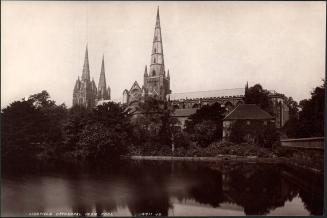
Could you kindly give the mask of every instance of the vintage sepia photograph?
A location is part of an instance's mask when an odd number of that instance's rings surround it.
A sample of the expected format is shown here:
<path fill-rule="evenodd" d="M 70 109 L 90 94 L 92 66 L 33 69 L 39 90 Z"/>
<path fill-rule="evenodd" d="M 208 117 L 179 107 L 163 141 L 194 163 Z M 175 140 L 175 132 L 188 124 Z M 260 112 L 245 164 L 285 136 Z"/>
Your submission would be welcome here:
<path fill-rule="evenodd" d="M 326 38 L 326 2 L 322 1 L 1 1 L 1 217 L 68 217 L 171 216 L 319 216 L 324 215 L 324 178 Z"/>

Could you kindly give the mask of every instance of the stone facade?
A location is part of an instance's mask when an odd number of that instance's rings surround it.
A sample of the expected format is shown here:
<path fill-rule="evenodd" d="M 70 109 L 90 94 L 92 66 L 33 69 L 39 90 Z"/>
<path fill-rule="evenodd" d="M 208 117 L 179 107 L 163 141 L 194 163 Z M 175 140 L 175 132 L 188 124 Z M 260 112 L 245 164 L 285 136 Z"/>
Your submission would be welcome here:
<path fill-rule="evenodd" d="M 163 50 L 161 31 L 160 23 L 159 8 L 157 12 L 155 28 L 153 42 L 151 58 L 149 73 L 147 66 L 145 66 L 144 77 L 144 83 L 142 87 L 135 81 L 130 90 L 125 89 L 123 92 L 123 103 L 130 105 L 137 102 L 141 101 L 148 96 L 154 97 L 162 100 L 166 100 L 167 95 L 171 93 L 170 86 L 170 80 L 169 69 L 166 74 L 165 68 Z"/>
<path fill-rule="evenodd" d="M 246 89 L 246 88 L 241 88 L 218 90 L 201 91 L 195 92 L 179 93 L 175 93 L 167 95 L 176 111 L 181 111 L 177 113 L 182 113 L 183 110 L 186 110 L 192 108 L 200 108 L 204 105 L 209 105 L 213 104 L 217 102 L 226 108 L 226 114 L 232 110 L 239 105 L 244 104 L 244 98 Z M 274 109 L 276 127 L 279 128 L 283 127 L 289 118 L 289 109 L 286 103 L 286 98 L 284 95 L 271 90 L 269 93 L 269 97 L 273 103 L 273 111 Z"/>
<path fill-rule="evenodd" d="M 107 88 L 106 83 L 104 63 L 104 58 L 103 56 L 99 81 L 97 89 L 94 79 L 90 80 L 90 74 L 88 54 L 88 49 L 86 46 L 85 56 L 82 74 L 82 78 L 80 80 L 79 76 L 76 81 L 73 93 L 73 106 L 78 105 L 83 106 L 87 108 L 91 108 L 96 106 L 98 102 L 98 101 L 109 100 L 110 100 L 110 87 Z"/>

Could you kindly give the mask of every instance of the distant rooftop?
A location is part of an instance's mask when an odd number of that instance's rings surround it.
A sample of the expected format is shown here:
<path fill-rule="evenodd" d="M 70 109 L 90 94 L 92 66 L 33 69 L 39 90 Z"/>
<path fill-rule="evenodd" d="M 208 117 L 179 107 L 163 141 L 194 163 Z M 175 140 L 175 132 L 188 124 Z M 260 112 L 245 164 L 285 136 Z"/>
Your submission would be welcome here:
<path fill-rule="evenodd" d="M 245 92 L 245 88 L 236 88 L 232 89 L 227 89 L 217 90 L 199 91 L 193 92 L 177 93 L 173 93 L 168 96 L 170 96 L 170 100 L 189 99 L 209 98 L 225 97 L 229 97 L 231 96 L 236 97 L 240 97 L 244 96 Z"/>
<path fill-rule="evenodd" d="M 97 102 L 97 106 L 100 105 L 110 102 L 118 103 L 122 102 L 118 99 L 112 99 L 110 100 L 101 100 Z"/>
<path fill-rule="evenodd" d="M 242 104 L 238 106 L 228 114 L 226 116 L 224 119 L 225 120 L 269 120 L 274 118 L 268 113 L 257 106 L 258 105 L 252 104 Z"/>

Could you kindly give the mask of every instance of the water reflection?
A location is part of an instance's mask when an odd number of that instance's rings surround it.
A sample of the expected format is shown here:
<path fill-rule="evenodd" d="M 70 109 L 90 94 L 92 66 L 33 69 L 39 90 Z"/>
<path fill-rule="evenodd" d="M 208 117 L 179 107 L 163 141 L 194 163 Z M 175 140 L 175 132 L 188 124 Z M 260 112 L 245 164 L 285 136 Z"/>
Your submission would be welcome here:
<path fill-rule="evenodd" d="M 25 173 L 20 172 L 16 174 L 12 171 L 3 175 L 2 186 L 2 216 L 25 216 L 30 213 L 41 212 L 68 212 L 77 213 L 82 216 L 86 216 L 91 212 L 98 216 L 105 215 L 123 216 L 158 215 L 188 215 L 188 210 L 192 210 L 193 215 L 226 215 L 227 211 L 231 215 L 240 215 L 240 211 L 246 215 L 265 215 L 273 212 L 277 209 L 283 208 L 286 214 L 300 215 L 321 215 L 323 211 L 323 181 L 322 177 L 302 175 L 298 172 L 294 172 L 274 166 L 267 166 L 252 164 L 225 165 L 175 162 L 176 163 L 148 161 L 144 162 L 127 162 L 121 163 L 117 166 L 106 169 L 91 169 L 87 171 L 83 171 L 69 167 L 58 170 L 47 170 Z M 290 210 L 295 207 L 296 214 Z"/>

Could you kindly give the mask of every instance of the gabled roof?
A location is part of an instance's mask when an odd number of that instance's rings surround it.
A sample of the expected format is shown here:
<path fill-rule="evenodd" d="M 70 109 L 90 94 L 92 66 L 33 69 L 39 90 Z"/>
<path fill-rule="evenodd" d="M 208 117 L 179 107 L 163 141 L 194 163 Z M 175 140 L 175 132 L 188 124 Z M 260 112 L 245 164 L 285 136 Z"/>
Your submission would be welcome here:
<path fill-rule="evenodd" d="M 245 88 L 236 88 L 232 89 L 215 90 L 201 91 L 194 92 L 178 93 L 173 93 L 168 96 L 170 96 L 170 100 L 191 99 L 207 98 L 224 97 L 231 97 L 229 96 L 238 97 L 243 97 L 245 93 Z"/>
<path fill-rule="evenodd" d="M 226 116 L 224 119 L 225 120 L 269 120 L 274 118 L 268 113 L 257 106 L 258 105 L 252 104 L 242 104 L 238 106 L 228 114 Z"/>
<path fill-rule="evenodd" d="M 130 91 L 134 89 L 135 88 L 139 89 L 140 91 L 141 89 L 137 81 L 135 81 L 132 86 L 130 90 Z"/>
<path fill-rule="evenodd" d="M 176 109 L 173 114 L 174 117 L 188 117 L 195 113 L 196 113 L 197 109 L 198 108 L 187 108 L 185 109 Z"/>

